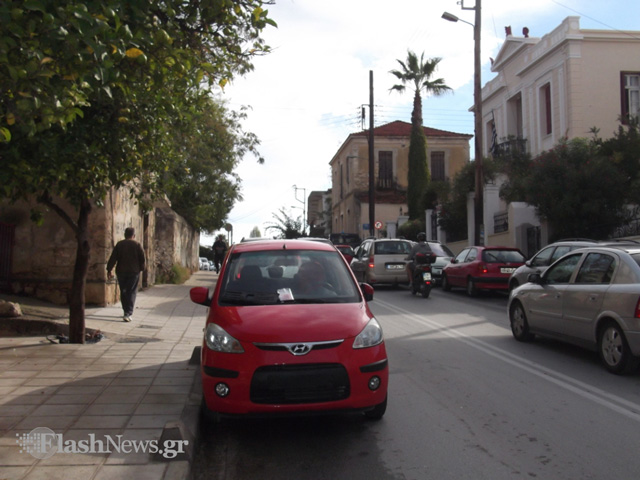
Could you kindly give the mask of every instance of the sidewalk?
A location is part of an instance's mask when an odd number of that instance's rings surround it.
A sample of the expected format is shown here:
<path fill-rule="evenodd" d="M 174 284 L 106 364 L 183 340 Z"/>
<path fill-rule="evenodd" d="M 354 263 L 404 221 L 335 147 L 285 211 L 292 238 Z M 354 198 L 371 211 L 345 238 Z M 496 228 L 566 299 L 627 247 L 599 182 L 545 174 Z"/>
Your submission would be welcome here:
<path fill-rule="evenodd" d="M 104 480 L 134 478 L 141 480 L 188 479 L 197 426 L 201 392 L 196 348 L 201 346 L 206 308 L 189 301 L 189 289 L 195 285 L 213 286 L 218 276 L 213 272 L 196 272 L 185 285 L 158 285 L 138 293 L 133 320 L 130 324 L 123 321 L 120 304 L 101 308 L 87 308 L 85 313 L 86 329 L 101 331 L 105 337 L 97 343 L 81 345 L 52 343 L 45 334 L 34 336 L 0 336 L 0 479 L 61 479 Z M 26 316 L 54 318 L 59 315 L 68 319 L 68 308 L 43 304 L 22 307 Z M 55 452 L 50 443 L 52 438 L 63 448 L 75 453 Z M 27 299 L 0 295 L 2 299 L 28 303 Z M 164 448 L 164 454 L 149 452 L 154 449 L 146 441 L 153 441 L 158 449 Z M 48 440 L 34 447 L 35 433 Z"/>

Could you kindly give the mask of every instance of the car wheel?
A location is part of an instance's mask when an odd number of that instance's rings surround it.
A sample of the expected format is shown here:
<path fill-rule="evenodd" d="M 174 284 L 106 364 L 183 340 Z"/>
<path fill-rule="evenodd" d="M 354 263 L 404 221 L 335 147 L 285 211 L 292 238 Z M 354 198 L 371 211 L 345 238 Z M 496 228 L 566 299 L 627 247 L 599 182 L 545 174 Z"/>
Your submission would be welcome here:
<path fill-rule="evenodd" d="M 638 366 L 638 359 L 632 356 L 630 349 L 621 328 L 616 323 L 610 322 L 601 331 L 599 336 L 598 345 L 599 355 L 606 369 L 610 372 L 616 374 L 628 373 Z"/>
<path fill-rule="evenodd" d="M 467 294 L 472 297 L 476 296 L 478 292 L 478 291 L 475 284 L 471 278 L 469 278 L 467 282 Z"/>
<path fill-rule="evenodd" d="M 377 420 L 381 419 L 386 412 L 387 404 L 387 397 L 385 397 L 384 401 L 377 405 L 373 409 L 364 412 L 365 417 L 370 419 Z"/>
<path fill-rule="evenodd" d="M 442 276 L 441 283 L 442 289 L 445 291 L 450 291 L 451 289 L 451 285 L 450 285 L 446 275 L 447 274 L 443 274 Z"/>
<path fill-rule="evenodd" d="M 524 309 L 522 305 L 519 301 L 515 301 L 510 308 L 509 315 L 512 333 L 515 339 L 519 341 L 525 342 L 533 340 L 534 336 L 530 331 L 528 323 Z"/>

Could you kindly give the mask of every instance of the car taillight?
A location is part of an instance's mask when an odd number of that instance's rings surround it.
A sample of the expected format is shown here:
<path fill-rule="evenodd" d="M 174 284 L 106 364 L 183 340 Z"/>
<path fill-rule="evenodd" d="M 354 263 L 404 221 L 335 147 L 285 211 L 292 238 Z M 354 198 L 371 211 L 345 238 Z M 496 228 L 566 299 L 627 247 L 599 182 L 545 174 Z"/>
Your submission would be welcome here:
<path fill-rule="evenodd" d="M 484 264 L 479 264 L 478 267 L 478 271 L 479 269 L 480 273 L 488 273 L 488 269 L 486 265 Z"/>
<path fill-rule="evenodd" d="M 634 317 L 636 318 L 640 318 L 640 297 L 636 305 Z"/>
<path fill-rule="evenodd" d="M 369 258 L 368 266 L 369 268 L 373 269 L 375 265 L 374 261 L 374 257 L 373 256 Z"/>

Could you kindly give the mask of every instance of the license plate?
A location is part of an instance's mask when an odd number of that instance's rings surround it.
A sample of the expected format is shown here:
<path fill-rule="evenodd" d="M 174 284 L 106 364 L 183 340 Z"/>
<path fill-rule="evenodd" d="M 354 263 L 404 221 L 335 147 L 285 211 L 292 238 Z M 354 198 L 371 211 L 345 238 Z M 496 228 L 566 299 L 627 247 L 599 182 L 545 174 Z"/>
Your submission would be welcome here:
<path fill-rule="evenodd" d="M 432 277 L 430 272 L 423 272 L 423 281 L 431 281 Z"/>
<path fill-rule="evenodd" d="M 502 267 L 500 270 L 500 272 L 505 274 L 509 274 L 513 273 L 516 269 L 517 268 L 511 267 Z"/>
<path fill-rule="evenodd" d="M 386 267 L 386 269 L 391 270 L 401 270 L 405 268 L 405 265 L 403 264 L 387 264 Z"/>

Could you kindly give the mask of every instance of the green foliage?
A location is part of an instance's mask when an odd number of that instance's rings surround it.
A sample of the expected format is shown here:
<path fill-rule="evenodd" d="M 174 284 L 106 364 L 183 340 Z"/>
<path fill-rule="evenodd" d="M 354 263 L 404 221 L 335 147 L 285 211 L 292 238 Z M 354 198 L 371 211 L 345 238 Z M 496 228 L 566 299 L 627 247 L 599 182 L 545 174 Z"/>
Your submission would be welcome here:
<path fill-rule="evenodd" d="M 609 159 L 602 156 L 597 145 L 584 139 L 577 138 L 560 144 L 539 156 L 531 165 L 530 173 L 522 180 L 523 200 L 536 208 L 537 215 L 549 221 L 555 238 L 574 236 L 601 239 L 607 238 L 624 219 L 626 198 L 623 193 L 627 179 L 625 173 L 614 165 Z"/>
<path fill-rule="evenodd" d="M 440 95 L 452 89 L 444 83 L 444 78 L 432 79 L 441 58 L 432 58 L 425 61 L 423 52 L 419 59 L 414 52 L 408 49 L 406 61 L 397 60 L 402 69 L 389 71 L 402 83 L 391 86 L 391 91 L 405 92 L 406 84 L 412 84 L 414 91 L 414 102 L 411 119 L 412 127 L 409 152 L 408 187 L 408 211 L 410 219 L 415 219 L 423 215 L 424 195 L 429 183 L 429 176 L 426 152 L 427 146 L 423 128 L 421 91 L 425 91 L 427 95 Z"/>
<path fill-rule="evenodd" d="M 408 212 L 410 219 L 415 219 L 420 217 L 425 212 L 422 210 L 424 194 L 429 183 L 429 176 L 426 149 L 426 140 L 423 128 L 419 125 L 412 125 L 408 159 L 408 190 L 407 194 Z"/>
<path fill-rule="evenodd" d="M 127 187 L 144 207 L 150 207 L 152 198 L 169 192 L 190 221 L 205 229 L 215 229 L 238 197 L 237 178 L 233 177 L 234 156 L 254 151 L 258 140 L 239 131 L 239 117 L 214 108 L 210 98 L 210 91 L 251 70 L 253 57 L 270 52 L 259 35 L 264 28 L 275 25 L 263 6 L 273 2 L 258 0 L 215 0 L 211 2 L 186 2 L 182 0 L 93 0 L 60 2 L 56 0 L 5 0 L 0 3 L 0 157 L 3 167 L 0 171 L 0 197 L 12 200 L 35 198 L 59 214 L 74 231 L 78 244 L 70 305 L 71 341 L 84 339 L 84 290 L 90 251 L 87 228 L 92 205 L 101 205 L 111 188 Z M 212 174 L 200 170 L 201 178 L 177 178 L 179 170 L 197 169 L 203 163 L 216 166 Z M 77 208 L 77 220 L 52 201 L 56 195 Z M 195 200 L 180 189 L 202 189 Z M 208 181 L 219 182 L 220 190 L 205 190 Z M 222 202 L 211 202 L 212 197 L 225 198 Z M 221 165 L 216 164 L 217 156 L 222 156 Z"/>
<path fill-rule="evenodd" d="M 398 237 L 403 237 L 410 240 L 417 241 L 417 237 L 418 233 L 426 231 L 424 219 L 414 219 L 406 222 L 399 226 L 397 233 Z"/>
<path fill-rule="evenodd" d="M 178 264 L 174 264 L 169 271 L 159 271 L 156 277 L 156 284 L 173 284 L 180 285 L 185 283 L 189 279 L 191 275 L 189 269 Z"/>
<path fill-rule="evenodd" d="M 279 232 L 278 238 L 287 239 L 295 239 L 304 236 L 302 232 L 302 219 L 293 219 L 291 213 L 286 210 L 285 207 L 281 207 L 277 213 L 273 213 L 272 216 L 276 221 L 268 225 L 265 230 L 267 231 L 272 230 Z"/>

